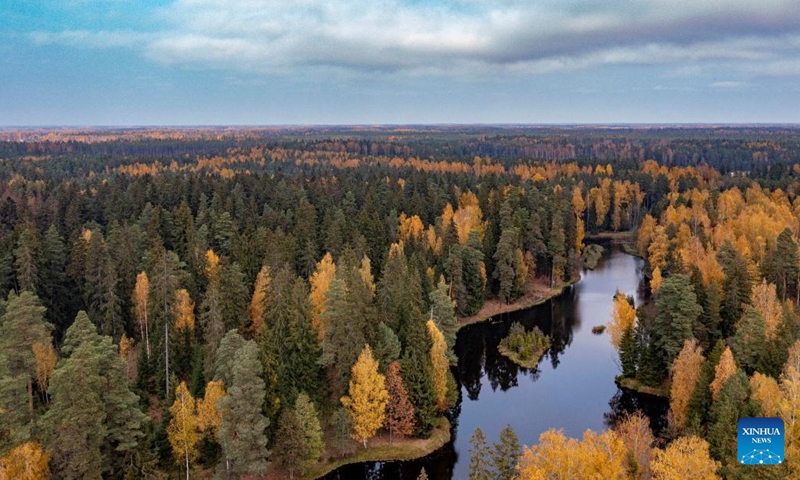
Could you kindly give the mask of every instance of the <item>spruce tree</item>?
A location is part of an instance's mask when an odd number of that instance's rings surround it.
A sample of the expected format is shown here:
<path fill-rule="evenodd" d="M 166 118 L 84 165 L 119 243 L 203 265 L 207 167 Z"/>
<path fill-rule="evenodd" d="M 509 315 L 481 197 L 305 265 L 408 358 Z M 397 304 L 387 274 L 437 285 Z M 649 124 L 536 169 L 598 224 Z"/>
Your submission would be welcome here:
<path fill-rule="evenodd" d="M 340 398 L 346 393 L 352 367 L 355 363 L 361 350 L 366 343 L 364 335 L 365 325 L 360 324 L 358 316 L 353 316 L 344 281 L 336 277 L 331 283 L 326 295 L 325 309 L 320 316 L 322 322 L 324 334 L 320 363 L 328 369 L 331 393 L 334 399 Z"/>
<path fill-rule="evenodd" d="M 410 350 L 405 353 L 401 362 L 401 370 L 405 372 L 404 383 L 414 410 L 414 435 L 423 436 L 429 434 L 433 427 L 436 416 L 436 396 L 433 385 L 427 352 L 419 352 L 415 350 Z"/>
<path fill-rule="evenodd" d="M 692 337 L 693 327 L 702 312 L 701 308 L 697 303 L 695 295 L 688 277 L 684 275 L 673 275 L 665 280 L 658 292 L 656 300 L 656 305 L 659 311 L 653 327 L 653 335 L 657 346 L 663 354 L 667 364 L 671 364 L 683 346 L 684 341 Z"/>
<path fill-rule="evenodd" d="M 309 456 L 309 447 L 294 409 L 286 408 L 281 414 L 278 420 L 278 427 L 275 439 L 275 445 L 273 450 L 277 463 L 283 468 L 289 472 L 290 478 L 294 478 L 294 473 L 299 471 L 298 459 Z"/>
<path fill-rule="evenodd" d="M 269 422 L 260 411 L 265 397 L 265 384 L 259 373 L 262 369 L 257 345 L 252 341 L 247 341 L 237 351 L 234 358 L 233 379 L 227 395 L 217 402 L 222 419 L 219 435 L 219 441 L 223 451 L 223 463 L 220 467 L 225 471 L 240 475 L 262 475 L 266 469 L 266 459 L 269 454 L 265 432 Z"/>
<path fill-rule="evenodd" d="M 482 246 L 477 231 L 471 231 L 467 242 L 462 249 L 462 276 L 466 294 L 466 305 L 464 311 L 464 315 L 468 316 L 476 314 L 483 306 L 485 294 L 485 269 L 483 265 L 484 256 L 482 250 Z"/>
<path fill-rule="evenodd" d="M 622 376 L 628 378 L 633 378 L 636 376 L 636 372 L 638 360 L 638 344 L 636 340 L 635 330 L 633 326 L 628 326 L 623 333 L 619 348 L 619 354 L 622 371 Z"/>
<path fill-rule="evenodd" d="M 400 342 L 396 334 L 385 323 L 381 322 L 378 326 L 377 333 L 377 339 L 374 351 L 375 358 L 379 361 L 381 371 L 385 372 L 388 367 L 391 363 L 399 360 L 401 355 L 402 350 Z"/>
<path fill-rule="evenodd" d="M 318 413 L 316 408 L 307 395 L 302 391 L 298 396 L 294 406 L 294 414 L 305 445 L 303 455 L 297 455 L 293 457 L 297 463 L 299 473 L 304 474 L 309 468 L 315 464 L 322 454 L 324 450 L 323 434 Z"/>
<path fill-rule="evenodd" d="M 447 356 L 451 365 L 457 365 L 457 359 L 454 350 L 458 328 L 453 302 L 448 295 L 448 287 L 442 278 L 437 287 L 429 293 L 431 316 L 436 325 L 444 336 L 447 346 Z"/>
<path fill-rule="evenodd" d="M 471 446 L 470 451 L 470 459 L 468 480 L 491 480 L 495 479 L 490 457 L 491 454 L 482 430 L 477 427 L 470 439 Z"/>
<path fill-rule="evenodd" d="M 516 476 L 516 467 L 522 453 L 518 437 L 510 425 L 509 423 L 500 433 L 499 442 L 494 444 L 491 455 L 492 460 L 497 480 L 513 480 Z"/>
<path fill-rule="evenodd" d="M 757 370 L 763 370 L 762 366 L 766 355 L 767 343 L 765 333 L 765 323 L 763 318 L 759 312 L 753 306 L 747 306 L 732 341 L 732 351 L 739 365 L 744 369 L 746 373 L 751 374 Z"/>

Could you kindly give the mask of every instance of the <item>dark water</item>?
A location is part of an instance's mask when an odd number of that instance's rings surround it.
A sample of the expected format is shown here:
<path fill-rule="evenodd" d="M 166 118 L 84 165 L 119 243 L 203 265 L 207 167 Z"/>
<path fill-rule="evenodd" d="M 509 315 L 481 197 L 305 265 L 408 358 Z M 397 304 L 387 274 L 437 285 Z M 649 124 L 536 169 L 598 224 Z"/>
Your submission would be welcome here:
<path fill-rule="evenodd" d="M 326 480 L 351 479 L 387 480 L 392 479 L 415 480 L 423 466 L 432 480 L 466 479 L 469 461 L 470 437 L 477 426 L 482 429 L 489 443 L 496 441 L 506 424 L 511 424 L 525 446 L 537 443 L 540 433 L 552 428 L 562 429 L 567 436 L 580 437 L 587 428 L 598 431 L 611 427 L 622 413 L 640 409 L 651 418 L 651 426 L 657 431 L 664 427 L 667 404 L 662 399 L 618 390 L 613 379 L 619 373 L 618 358 L 607 334 L 596 335 L 591 332 L 592 326 L 605 323 L 610 319 L 613 297 L 617 290 L 635 296 L 637 306 L 644 301 L 640 291 L 642 261 L 621 251 L 616 245 L 606 245 L 611 248 L 594 271 L 583 271 L 581 280 L 562 295 L 538 307 L 497 317 L 492 321 L 463 328 L 459 331 L 456 350 L 459 360 L 457 378 L 461 385 L 461 400 L 451 413 L 454 428 L 452 441 L 441 449 L 420 460 L 405 462 L 374 462 L 345 466 L 325 477 Z M 529 329 L 536 326 L 551 337 L 551 348 L 535 370 L 522 369 L 498 353 L 497 346 L 515 320 Z"/>

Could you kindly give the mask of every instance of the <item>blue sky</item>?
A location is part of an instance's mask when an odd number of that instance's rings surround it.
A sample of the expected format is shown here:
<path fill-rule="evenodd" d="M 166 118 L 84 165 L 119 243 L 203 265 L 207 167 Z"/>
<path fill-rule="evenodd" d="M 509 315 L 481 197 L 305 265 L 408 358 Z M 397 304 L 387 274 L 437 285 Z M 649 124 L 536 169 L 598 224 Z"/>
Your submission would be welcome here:
<path fill-rule="evenodd" d="M 796 0 L 298 0 L 6 0 L 0 3 L 0 125 L 151 125 L 409 123 L 613 123 L 730 122 L 800 123 L 800 7 Z"/>

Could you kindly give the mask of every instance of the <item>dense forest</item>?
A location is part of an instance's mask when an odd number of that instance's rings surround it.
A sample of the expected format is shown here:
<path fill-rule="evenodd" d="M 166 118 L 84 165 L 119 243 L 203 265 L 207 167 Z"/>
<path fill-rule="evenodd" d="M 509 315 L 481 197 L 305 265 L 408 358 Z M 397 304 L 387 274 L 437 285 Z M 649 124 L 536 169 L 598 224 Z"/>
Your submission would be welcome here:
<path fill-rule="evenodd" d="M 686 465 L 707 472 L 706 478 L 765 478 L 736 462 L 736 421 L 745 416 L 778 416 L 786 422 L 786 462 L 767 472 L 777 478 L 800 475 L 800 327 L 796 310 L 800 294 L 800 199 L 800 130 L 784 127 L 684 128 L 363 127 L 284 129 L 3 130 L 0 134 L 0 410 L 0 478 L 158 478 L 201 475 L 228 478 L 314 476 L 327 461 L 364 449 L 375 436 L 423 438 L 445 429 L 459 394 L 453 349 L 460 320 L 479 314 L 489 303 L 510 304 L 537 292 L 554 292 L 578 278 L 587 234 L 637 231 L 632 249 L 645 260 L 651 300 L 642 306 L 618 294 L 609 333 L 620 354 L 621 377 L 636 388 L 666 388 L 670 398 L 669 428 L 656 440 L 641 416 L 633 415 L 615 429 L 571 439 L 548 431 L 538 445 L 522 450 L 509 431 L 491 458 L 476 431 L 472 478 L 684 478 Z M 577 450 L 579 463 L 556 454 Z"/>

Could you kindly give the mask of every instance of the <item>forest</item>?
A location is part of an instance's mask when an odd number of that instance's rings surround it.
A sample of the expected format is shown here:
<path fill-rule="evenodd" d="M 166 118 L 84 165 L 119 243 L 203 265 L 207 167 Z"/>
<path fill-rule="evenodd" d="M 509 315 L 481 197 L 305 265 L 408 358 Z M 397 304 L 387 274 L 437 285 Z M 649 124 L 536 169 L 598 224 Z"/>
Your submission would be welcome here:
<path fill-rule="evenodd" d="M 796 311 L 800 296 L 800 130 L 790 127 L 408 127 L 346 127 L 147 129 L 5 129 L 0 136 L 0 478 L 313 478 L 326 472 L 325 464 L 359 453 L 380 435 L 392 443 L 447 433 L 461 392 L 453 349 L 459 324 L 494 305 L 509 305 L 541 292 L 550 294 L 579 279 L 582 251 L 590 235 L 632 235 L 631 251 L 644 259 L 649 302 L 638 306 L 624 294 L 616 295 L 608 335 L 619 353 L 621 380 L 632 388 L 665 390 L 670 402 L 669 427 L 655 438 L 643 416 L 634 413 L 614 428 L 572 440 L 558 431 L 545 432 L 536 446 L 520 447 L 510 429 L 493 450 L 475 431 L 469 479 L 612 478 L 713 478 L 800 478 L 800 320 Z M 736 459 L 736 423 L 748 416 L 780 417 L 786 424 L 786 459 L 772 469 L 752 470 Z"/>

